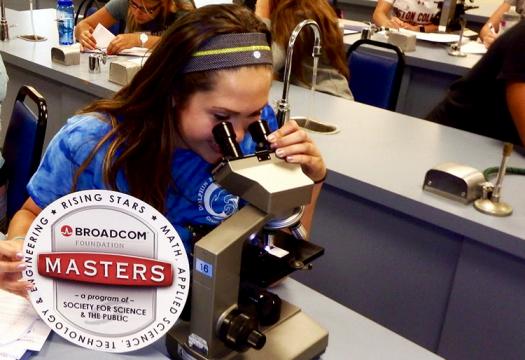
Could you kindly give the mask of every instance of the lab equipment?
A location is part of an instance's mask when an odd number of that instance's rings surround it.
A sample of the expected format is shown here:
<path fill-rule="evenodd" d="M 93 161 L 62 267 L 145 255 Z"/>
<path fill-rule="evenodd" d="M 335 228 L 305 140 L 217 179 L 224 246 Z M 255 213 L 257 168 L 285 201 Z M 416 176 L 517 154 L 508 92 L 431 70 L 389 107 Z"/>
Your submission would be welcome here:
<path fill-rule="evenodd" d="M 224 122 L 213 129 L 214 136 L 224 155 L 223 160 L 212 170 L 215 181 L 222 187 L 245 200 L 249 203 L 205 236 L 195 244 L 192 283 L 191 317 L 189 322 L 178 322 L 168 333 L 166 341 L 168 351 L 173 357 L 200 359 L 313 359 L 325 351 L 328 340 L 328 332 L 306 315 L 297 307 L 277 297 L 265 288 L 296 270 L 308 269 L 311 262 L 323 253 L 325 249 L 305 240 L 306 234 L 300 220 L 304 206 L 310 202 L 314 184 L 302 171 L 299 165 L 289 163 L 276 157 L 266 140 L 266 125 L 260 121 L 248 128 L 259 149 L 254 155 L 244 156 L 236 141 L 232 125 Z"/>
<path fill-rule="evenodd" d="M 507 203 L 500 201 L 502 184 L 504 175 L 505 175 L 508 161 L 513 150 L 513 145 L 510 143 L 505 143 L 504 145 L 501 163 L 497 175 L 495 184 L 488 182 L 484 183 L 482 188 L 483 190 L 482 197 L 474 202 L 474 207 L 481 212 L 489 215 L 500 216 L 509 216 L 512 212 L 512 207 Z"/>

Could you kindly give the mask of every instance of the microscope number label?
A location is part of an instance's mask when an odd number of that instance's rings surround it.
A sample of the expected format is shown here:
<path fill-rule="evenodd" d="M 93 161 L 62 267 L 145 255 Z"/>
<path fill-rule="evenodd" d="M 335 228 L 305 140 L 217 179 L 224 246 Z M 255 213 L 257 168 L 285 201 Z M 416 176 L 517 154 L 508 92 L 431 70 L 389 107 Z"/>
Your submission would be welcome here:
<path fill-rule="evenodd" d="M 201 260 L 202 259 L 196 259 L 196 270 L 205 275 L 209 277 L 212 277 L 213 275 L 213 266 L 210 264 Z"/>

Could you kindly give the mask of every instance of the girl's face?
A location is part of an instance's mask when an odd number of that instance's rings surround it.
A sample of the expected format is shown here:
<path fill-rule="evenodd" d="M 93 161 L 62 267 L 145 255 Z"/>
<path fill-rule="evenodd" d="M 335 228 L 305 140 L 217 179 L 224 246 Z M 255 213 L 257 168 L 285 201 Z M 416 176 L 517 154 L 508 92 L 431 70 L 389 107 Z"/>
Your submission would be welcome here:
<path fill-rule="evenodd" d="M 243 67 L 231 70 L 223 70 L 216 74 L 215 85 L 211 91 L 203 91 L 197 92 L 189 97 L 185 107 L 180 110 L 180 121 L 179 130 L 185 147 L 191 149 L 209 163 L 215 163 L 223 156 L 212 134 L 213 127 L 223 121 L 229 121 L 233 125 L 238 143 L 242 140 L 249 124 L 259 119 L 260 113 L 267 102 L 272 79 L 272 70 L 262 66 L 255 67 Z"/>
<path fill-rule="evenodd" d="M 143 24 L 148 22 L 154 19 L 158 15 L 161 10 L 162 1 L 156 0 L 128 0 L 129 7 L 134 17 L 135 21 L 139 24 Z"/>

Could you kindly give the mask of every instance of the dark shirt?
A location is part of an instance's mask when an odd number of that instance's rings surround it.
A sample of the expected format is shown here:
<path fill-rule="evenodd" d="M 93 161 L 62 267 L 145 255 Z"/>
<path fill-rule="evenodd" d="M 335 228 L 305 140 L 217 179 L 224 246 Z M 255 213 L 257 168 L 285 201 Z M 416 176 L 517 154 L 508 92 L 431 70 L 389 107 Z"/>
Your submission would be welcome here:
<path fill-rule="evenodd" d="M 503 34 L 495 41 L 486 53 L 467 75 L 452 84 L 445 99 L 431 111 L 426 119 L 445 125 L 516 144 L 522 144 L 518 132 L 508 108 L 506 100 L 506 85 L 511 82 L 525 82 L 525 21 L 522 21 Z"/>

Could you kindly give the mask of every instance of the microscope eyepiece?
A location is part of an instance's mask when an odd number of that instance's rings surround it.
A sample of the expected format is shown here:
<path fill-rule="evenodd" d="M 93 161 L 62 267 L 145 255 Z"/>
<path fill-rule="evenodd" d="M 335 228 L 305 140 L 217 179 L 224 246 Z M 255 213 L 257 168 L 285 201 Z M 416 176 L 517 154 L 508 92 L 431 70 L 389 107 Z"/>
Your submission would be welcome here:
<path fill-rule="evenodd" d="M 232 159 L 243 158 L 243 153 L 239 145 L 236 140 L 236 135 L 232 125 L 230 122 L 222 122 L 215 126 L 212 130 L 213 135 L 215 140 L 219 146 L 225 158 Z"/>
<path fill-rule="evenodd" d="M 248 130 L 250 133 L 254 142 L 256 143 L 256 151 L 269 150 L 271 149 L 270 144 L 267 139 L 267 137 L 270 133 L 270 130 L 266 121 L 260 119 L 248 125 Z"/>

